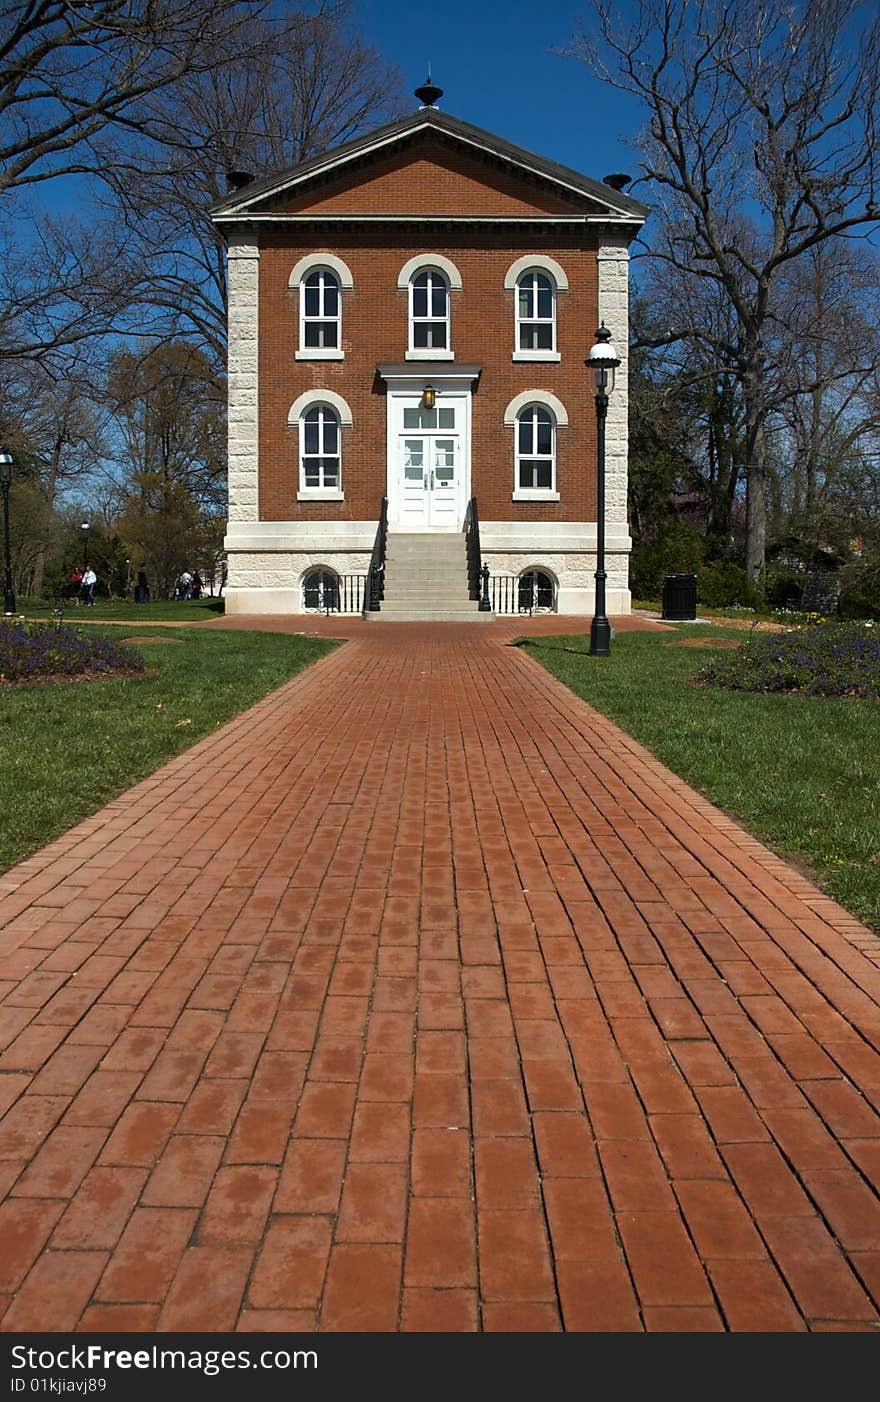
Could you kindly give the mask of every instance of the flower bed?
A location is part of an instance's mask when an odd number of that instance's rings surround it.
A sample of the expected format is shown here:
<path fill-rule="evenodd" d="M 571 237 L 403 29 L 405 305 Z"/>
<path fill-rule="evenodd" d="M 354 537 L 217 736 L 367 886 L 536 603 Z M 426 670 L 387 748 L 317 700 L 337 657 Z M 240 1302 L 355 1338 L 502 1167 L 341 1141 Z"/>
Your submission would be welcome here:
<path fill-rule="evenodd" d="M 145 661 L 138 651 L 90 631 L 87 636 L 78 630 L 30 623 L 0 622 L 0 682 L 11 683 L 137 674 L 145 671 Z"/>
<path fill-rule="evenodd" d="M 816 696 L 879 698 L 880 694 L 880 631 L 869 622 L 828 624 L 780 634 L 753 636 L 735 652 L 717 658 L 699 671 L 698 681 L 732 690 L 765 693 L 793 692 Z"/>

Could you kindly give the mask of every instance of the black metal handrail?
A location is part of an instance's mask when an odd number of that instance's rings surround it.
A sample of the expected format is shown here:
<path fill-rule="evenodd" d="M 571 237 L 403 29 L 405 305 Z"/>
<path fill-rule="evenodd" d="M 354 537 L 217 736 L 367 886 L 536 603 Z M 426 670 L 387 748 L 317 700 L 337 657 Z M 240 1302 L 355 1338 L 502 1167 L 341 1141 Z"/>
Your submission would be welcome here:
<path fill-rule="evenodd" d="M 381 603 L 384 598 L 384 581 L 387 541 L 388 513 L 388 497 L 382 497 L 379 521 L 368 573 L 368 585 L 364 599 L 363 612 L 379 611 Z"/>
<path fill-rule="evenodd" d="M 467 561 L 469 598 L 475 602 L 481 599 L 481 556 L 478 509 L 476 496 L 469 501 L 464 520 L 464 527 Z"/>

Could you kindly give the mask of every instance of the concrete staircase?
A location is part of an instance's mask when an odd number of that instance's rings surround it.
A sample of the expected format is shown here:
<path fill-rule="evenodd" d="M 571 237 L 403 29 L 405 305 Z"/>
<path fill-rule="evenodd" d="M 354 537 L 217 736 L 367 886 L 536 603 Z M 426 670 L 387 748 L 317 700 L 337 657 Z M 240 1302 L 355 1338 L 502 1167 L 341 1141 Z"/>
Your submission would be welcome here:
<path fill-rule="evenodd" d="M 383 621 L 412 621 L 421 620 L 467 622 L 493 621 L 492 612 L 479 612 L 478 601 L 469 599 L 465 540 L 464 533 L 411 534 L 390 533 L 387 537 L 384 598 L 380 610 L 366 613 L 366 618 Z"/>

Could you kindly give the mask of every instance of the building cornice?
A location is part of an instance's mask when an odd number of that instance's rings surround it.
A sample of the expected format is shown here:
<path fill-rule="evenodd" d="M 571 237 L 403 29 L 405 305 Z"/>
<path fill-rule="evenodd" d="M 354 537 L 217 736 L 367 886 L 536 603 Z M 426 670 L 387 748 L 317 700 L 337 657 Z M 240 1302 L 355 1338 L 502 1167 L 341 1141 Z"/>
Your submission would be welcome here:
<path fill-rule="evenodd" d="M 219 200 L 209 210 L 213 218 L 218 220 L 233 216 L 246 217 L 258 204 L 296 193 L 312 184 L 326 183 L 344 169 L 360 166 L 396 147 L 410 146 L 414 138 L 426 136 L 444 145 L 465 150 L 497 166 L 562 193 L 567 198 L 592 201 L 605 221 L 643 223 L 649 212 L 647 207 L 620 191 L 432 107 L 427 107 L 277 174 L 254 181 Z"/>
<path fill-rule="evenodd" d="M 383 225 L 406 224 L 464 224 L 548 226 L 559 225 L 581 226 L 588 225 L 627 227 L 636 232 L 644 221 L 634 217 L 611 217 L 606 214 L 578 214 L 514 215 L 484 214 L 472 215 L 415 213 L 409 214 L 331 213 L 274 213 L 231 213 L 214 215 L 214 222 L 218 224 L 247 224 L 270 223 L 313 225 L 318 224 L 366 224 Z"/>

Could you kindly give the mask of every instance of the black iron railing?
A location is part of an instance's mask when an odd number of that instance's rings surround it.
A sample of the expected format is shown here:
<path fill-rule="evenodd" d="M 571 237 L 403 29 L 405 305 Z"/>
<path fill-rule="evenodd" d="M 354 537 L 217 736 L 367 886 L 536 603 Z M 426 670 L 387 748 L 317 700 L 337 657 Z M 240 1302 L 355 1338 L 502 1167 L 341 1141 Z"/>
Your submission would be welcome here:
<path fill-rule="evenodd" d="M 313 574 L 306 582 L 304 589 L 304 607 L 307 612 L 354 614 L 363 612 L 368 575 L 364 574 L 351 574 L 339 575 L 325 571 Z"/>
<path fill-rule="evenodd" d="M 555 589 L 551 579 L 546 576 L 537 577 L 532 572 L 521 576 L 500 574 L 490 576 L 489 593 L 492 612 L 500 615 L 525 614 L 531 615 L 537 612 L 553 612 L 556 608 Z"/>
<path fill-rule="evenodd" d="M 379 611 L 384 595 L 384 580 L 387 542 L 388 512 L 388 498 L 383 496 L 381 505 L 379 523 L 369 567 L 367 588 L 362 612 Z"/>
<path fill-rule="evenodd" d="M 472 497 L 469 502 L 465 516 L 464 524 L 468 577 L 468 590 L 470 600 L 479 601 L 479 611 L 491 612 L 491 606 L 488 589 L 489 567 L 482 564 L 480 538 L 479 517 L 476 497 Z"/>
<path fill-rule="evenodd" d="M 347 574 L 339 577 L 339 612 L 349 614 L 362 613 L 368 577 L 364 574 Z"/>

